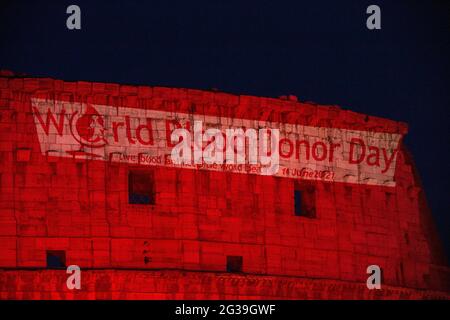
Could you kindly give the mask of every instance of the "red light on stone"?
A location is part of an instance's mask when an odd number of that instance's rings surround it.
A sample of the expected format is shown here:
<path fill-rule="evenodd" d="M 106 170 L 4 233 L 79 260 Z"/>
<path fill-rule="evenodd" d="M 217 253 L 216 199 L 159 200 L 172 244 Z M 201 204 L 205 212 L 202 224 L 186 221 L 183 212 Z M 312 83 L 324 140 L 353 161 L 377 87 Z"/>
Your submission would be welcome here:
<path fill-rule="evenodd" d="M 16 152 L 16 161 L 19 162 L 29 162 L 31 158 L 31 150 L 29 149 L 17 149 Z"/>
<path fill-rule="evenodd" d="M 42 79 L 0 77 L 0 189 L 0 299 L 362 299 L 399 299 L 450 298 L 448 283 L 450 272 L 433 228 L 432 218 L 411 157 L 400 141 L 407 132 L 407 125 L 391 120 L 371 117 L 335 107 L 328 107 L 299 102 L 292 98 L 280 100 L 186 89 L 128 86 Z M 310 166 L 284 167 L 279 176 L 264 176 L 250 170 L 242 173 L 172 166 L 168 157 L 157 158 L 154 151 L 171 146 L 166 143 L 173 129 L 190 126 L 188 121 L 179 121 L 180 114 L 240 126 L 245 122 L 255 126 L 265 123 L 280 123 L 286 132 L 297 126 L 318 138 L 329 138 L 329 144 L 307 144 L 303 138 L 285 137 L 282 154 L 295 165 L 309 162 Z M 66 286 L 67 274 L 59 270 L 47 270 L 47 263 L 54 255 L 66 265 L 78 265 L 81 269 L 81 290 L 69 290 Z M 366 140 L 354 147 L 352 162 L 341 154 L 350 150 L 350 146 L 333 146 L 334 140 L 352 136 L 356 132 Z M 381 290 L 368 290 L 366 268 L 377 264 L 383 272 Z M 111 104 L 85 104 L 99 98 Z M 382 140 L 384 136 L 396 137 L 387 146 Z M 372 149 L 370 143 L 380 143 L 379 150 Z M 129 178 L 129 172 L 144 174 Z M 58 86 L 48 85 L 54 81 L 60 81 Z M 38 97 L 40 105 L 31 102 Z M 154 121 L 156 113 L 162 121 Z"/>

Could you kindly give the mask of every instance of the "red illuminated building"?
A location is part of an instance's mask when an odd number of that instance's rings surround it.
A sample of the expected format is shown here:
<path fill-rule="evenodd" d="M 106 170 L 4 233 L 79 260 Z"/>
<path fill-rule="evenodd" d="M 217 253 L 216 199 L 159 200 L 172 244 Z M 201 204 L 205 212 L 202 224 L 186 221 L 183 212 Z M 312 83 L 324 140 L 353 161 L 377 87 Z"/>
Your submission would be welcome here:
<path fill-rule="evenodd" d="M 0 299 L 406 299 L 449 298 L 449 270 L 413 160 L 401 141 L 407 130 L 407 124 L 328 106 L 300 102 L 294 97 L 271 98 L 235 95 L 214 91 L 55 80 L 46 78 L 29 78 L 3 72 L 0 82 Z M 258 166 L 178 166 L 170 161 L 169 153 L 176 143 L 170 137 L 176 127 L 193 130 L 194 120 L 201 119 L 208 126 L 244 128 L 276 127 L 280 129 L 280 168 L 275 175 L 260 174 Z M 66 268 L 69 264 L 81 267 L 81 289 L 68 290 Z M 381 289 L 369 290 L 366 285 L 369 265 L 379 265 L 382 271 Z"/>

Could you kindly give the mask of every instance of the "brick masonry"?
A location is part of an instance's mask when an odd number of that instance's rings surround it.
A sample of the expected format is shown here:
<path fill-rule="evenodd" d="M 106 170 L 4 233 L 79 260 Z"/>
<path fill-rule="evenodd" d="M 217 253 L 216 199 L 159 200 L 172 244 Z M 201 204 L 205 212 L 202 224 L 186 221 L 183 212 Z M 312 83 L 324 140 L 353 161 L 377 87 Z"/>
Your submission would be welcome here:
<path fill-rule="evenodd" d="M 204 170 L 193 170 L 156 166 L 150 168 L 155 178 L 155 205 L 128 204 L 128 173 L 130 168 L 149 170 L 148 166 L 83 159 L 45 156 L 41 152 L 30 98 L 36 98 L 114 106 L 118 108 L 146 109 L 268 121 L 406 135 L 406 124 L 344 110 L 336 106 L 323 106 L 286 99 L 265 98 L 196 90 L 84 82 L 72 82 L 43 78 L 30 78 L 4 73 L 0 80 L 0 295 L 2 299 L 78 298 L 82 299 L 151 298 L 249 298 L 324 299 L 329 298 L 396 299 L 449 298 L 449 271 L 412 157 L 402 144 L 398 153 L 395 171 L 395 187 L 341 182 L 308 181 L 315 189 L 317 218 L 294 216 L 294 179 Z M 67 264 L 78 264 L 82 270 L 82 290 L 75 293 L 65 288 L 66 272 L 46 269 L 46 250 L 65 250 Z M 383 290 L 370 291 L 365 287 L 367 265 L 378 264 L 383 270 Z M 226 273 L 226 256 L 243 256 L 243 274 Z"/>

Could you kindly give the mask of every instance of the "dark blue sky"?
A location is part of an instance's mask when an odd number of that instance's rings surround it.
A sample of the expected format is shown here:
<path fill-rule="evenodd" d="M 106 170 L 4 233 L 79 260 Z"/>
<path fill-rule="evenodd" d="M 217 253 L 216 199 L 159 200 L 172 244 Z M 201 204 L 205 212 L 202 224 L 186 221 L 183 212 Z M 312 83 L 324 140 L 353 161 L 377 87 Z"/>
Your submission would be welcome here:
<path fill-rule="evenodd" d="M 67 80 L 80 80 L 170 86 L 206 89 L 215 88 L 232 93 L 274 97 L 293 93 L 302 101 L 312 101 L 322 104 L 334 104 L 356 111 L 407 122 L 411 128 L 405 142 L 415 157 L 435 219 L 448 253 L 450 249 L 450 188 L 449 113 L 450 103 L 450 5 L 444 1 L 304 1 L 185 1 L 71 1 L 3 1 L 0 5 L 0 68 L 26 73 L 35 76 L 45 76 Z M 66 27 L 66 7 L 71 4 L 80 5 L 82 14 L 82 31 L 69 31 Z M 381 6 L 382 30 L 370 31 L 366 28 L 366 9 L 371 3 Z"/>

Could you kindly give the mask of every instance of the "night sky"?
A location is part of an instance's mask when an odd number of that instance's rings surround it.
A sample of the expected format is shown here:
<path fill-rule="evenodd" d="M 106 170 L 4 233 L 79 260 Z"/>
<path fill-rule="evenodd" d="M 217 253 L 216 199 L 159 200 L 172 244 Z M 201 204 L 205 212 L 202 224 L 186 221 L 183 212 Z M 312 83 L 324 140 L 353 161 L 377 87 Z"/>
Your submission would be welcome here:
<path fill-rule="evenodd" d="M 407 122 L 411 128 L 405 142 L 415 158 L 435 220 L 449 256 L 450 248 L 450 164 L 449 116 L 450 100 L 450 4 L 443 1 L 304 1 L 201 1 L 73 1 L 2 1 L 0 5 L 0 68 L 28 74 L 68 80 L 79 80 L 207 89 L 216 88 L 229 93 L 274 97 L 289 94 L 296 95 L 300 101 L 313 101 L 320 104 L 333 104 L 355 111 Z M 373 31 L 366 29 L 366 8 L 372 4 L 380 5 L 382 29 Z M 75 3 L 81 7 L 81 30 L 66 29 L 66 7 Z"/>

